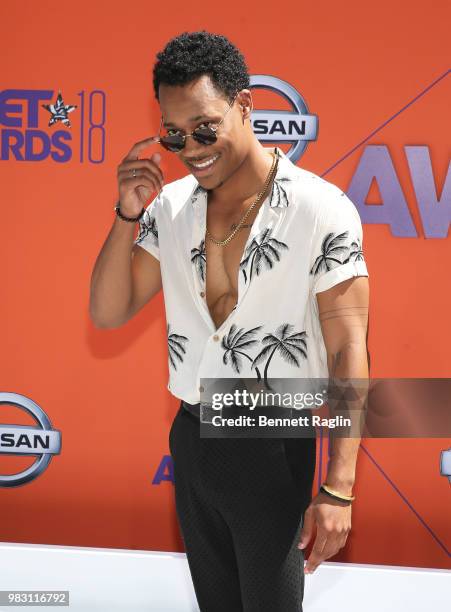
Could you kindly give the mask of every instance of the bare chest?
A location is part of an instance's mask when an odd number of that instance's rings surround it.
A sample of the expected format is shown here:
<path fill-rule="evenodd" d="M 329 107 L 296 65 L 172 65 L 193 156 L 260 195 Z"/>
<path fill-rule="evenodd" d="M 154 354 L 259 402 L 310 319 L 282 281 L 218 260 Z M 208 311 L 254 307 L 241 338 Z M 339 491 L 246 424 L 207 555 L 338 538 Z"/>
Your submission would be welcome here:
<path fill-rule="evenodd" d="M 206 300 L 211 317 L 217 328 L 225 321 L 237 303 L 240 270 L 239 268 L 246 244 L 250 234 L 253 223 L 258 213 L 258 204 L 247 218 L 244 224 L 226 245 L 218 245 L 211 241 L 207 234 L 205 239 L 206 259 Z M 231 234 L 243 214 L 226 214 L 219 212 L 212 207 L 207 213 L 207 226 L 210 233 L 218 240 L 223 240 Z"/>

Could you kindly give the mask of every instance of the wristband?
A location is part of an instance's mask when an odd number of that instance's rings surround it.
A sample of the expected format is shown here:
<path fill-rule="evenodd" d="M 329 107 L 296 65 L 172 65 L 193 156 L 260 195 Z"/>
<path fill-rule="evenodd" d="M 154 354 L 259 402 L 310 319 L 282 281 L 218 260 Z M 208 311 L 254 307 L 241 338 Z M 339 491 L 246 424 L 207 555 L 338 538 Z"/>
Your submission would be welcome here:
<path fill-rule="evenodd" d="M 323 484 L 320 486 L 320 490 L 331 497 L 338 500 L 343 501 L 347 501 L 352 502 L 355 498 L 355 496 L 348 496 L 340 493 L 328 487 L 328 485 Z"/>
<path fill-rule="evenodd" d="M 127 217 L 121 213 L 120 208 L 120 202 L 118 202 L 114 208 L 116 212 L 117 216 L 118 216 L 123 220 L 129 222 L 136 222 L 140 220 L 145 212 L 145 208 L 143 207 L 141 212 L 137 217 L 133 218 Z"/>

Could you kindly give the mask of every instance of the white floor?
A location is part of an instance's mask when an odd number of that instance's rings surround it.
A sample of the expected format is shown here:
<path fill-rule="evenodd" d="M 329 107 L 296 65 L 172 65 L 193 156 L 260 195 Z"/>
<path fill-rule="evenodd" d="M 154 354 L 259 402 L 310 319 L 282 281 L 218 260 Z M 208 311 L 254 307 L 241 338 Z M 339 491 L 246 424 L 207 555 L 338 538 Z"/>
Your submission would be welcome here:
<path fill-rule="evenodd" d="M 198 612 L 185 554 L 57 546 L 0 543 L 0 591 L 24 590 L 57 591 L 69 590 L 70 612 Z M 445 612 L 451 610 L 451 571 L 443 570 L 323 562 L 313 575 L 307 575 L 305 585 L 304 612 Z M 41 606 L 40 610 L 55 610 L 55 606 Z M 30 610 L 36 606 L 20 606 L 21 610 Z M 10 609 L 0 605 L 0 610 Z"/>

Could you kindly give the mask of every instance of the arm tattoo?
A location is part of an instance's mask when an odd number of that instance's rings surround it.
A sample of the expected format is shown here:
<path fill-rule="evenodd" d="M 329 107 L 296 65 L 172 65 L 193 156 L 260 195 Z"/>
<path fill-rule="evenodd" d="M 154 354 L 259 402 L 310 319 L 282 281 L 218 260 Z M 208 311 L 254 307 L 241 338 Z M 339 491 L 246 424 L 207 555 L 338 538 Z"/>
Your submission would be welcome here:
<path fill-rule="evenodd" d="M 321 312 L 319 316 L 319 320 L 323 321 L 334 318 L 343 317 L 351 317 L 362 318 L 366 319 L 368 315 L 368 306 L 346 306 Z"/>

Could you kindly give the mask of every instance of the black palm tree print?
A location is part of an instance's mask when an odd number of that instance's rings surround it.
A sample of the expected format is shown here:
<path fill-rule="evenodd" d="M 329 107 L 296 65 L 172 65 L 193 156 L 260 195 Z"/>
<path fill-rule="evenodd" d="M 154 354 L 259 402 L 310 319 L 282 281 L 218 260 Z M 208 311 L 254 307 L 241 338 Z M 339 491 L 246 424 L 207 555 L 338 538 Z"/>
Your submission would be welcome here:
<path fill-rule="evenodd" d="M 274 179 L 273 183 L 270 200 L 270 206 L 283 206 L 288 207 L 289 203 L 287 193 L 283 184 L 290 181 L 291 179 L 287 177 Z"/>
<path fill-rule="evenodd" d="M 184 345 L 189 339 L 185 336 L 173 333 L 170 333 L 170 325 L 168 322 L 167 327 L 168 355 L 170 364 L 176 371 L 177 367 L 177 359 L 182 363 L 186 352 Z"/>
<path fill-rule="evenodd" d="M 205 281 L 206 263 L 206 256 L 205 241 L 206 240 L 202 239 L 198 247 L 191 249 L 191 261 L 195 267 L 201 281 Z"/>
<path fill-rule="evenodd" d="M 240 270 L 243 272 L 245 283 L 249 280 L 247 278 L 246 267 L 250 266 L 249 282 L 251 281 L 254 272 L 259 276 L 263 269 L 272 269 L 276 261 L 280 261 L 281 254 L 280 252 L 289 248 L 287 244 L 271 237 L 272 228 L 265 228 L 258 236 L 253 238 L 251 242 L 245 250 L 244 257 L 240 263 Z"/>
<path fill-rule="evenodd" d="M 221 346 L 225 351 L 223 355 L 223 362 L 226 366 L 230 362 L 233 370 L 237 373 L 241 373 L 242 363 L 242 357 L 249 359 L 252 364 L 254 360 L 245 352 L 259 342 L 254 337 L 256 333 L 263 326 L 257 326 L 246 331 L 242 328 L 238 329 L 236 325 L 232 324 L 227 335 L 224 335 L 221 342 Z M 260 380 L 261 376 L 258 368 L 256 368 L 257 379 Z"/>
<path fill-rule="evenodd" d="M 198 197 L 202 192 L 207 191 L 199 184 L 198 183 L 192 194 L 192 202 L 198 201 L 197 200 Z"/>
<path fill-rule="evenodd" d="M 158 247 L 158 229 L 155 216 L 149 214 L 147 209 L 139 223 L 139 233 L 135 243 L 139 244 L 150 233 L 153 237 L 154 244 Z"/>
<path fill-rule="evenodd" d="M 347 258 L 343 260 L 343 263 L 347 263 L 351 261 L 364 261 L 364 256 L 360 240 L 358 236 L 351 244 L 349 248 L 349 253 Z"/>
<path fill-rule="evenodd" d="M 265 346 L 255 358 L 251 367 L 253 368 L 266 359 L 266 363 L 264 369 L 264 383 L 270 389 L 272 389 L 268 381 L 268 369 L 273 356 L 277 353 L 289 364 L 295 366 L 300 367 L 300 358 L 307 359 L 307 354 L 306 331 L 297 332 L 293 333 L 294 326 L 288 323 L 283 323 L 272 333 L 265 334 L 261 342 Z"/>
<path fill-rule="evenodd" d="M 344 242 L 348 237 L 348 231 L 338 234 L 328 233 L 322 242 L 321 253 L 316 259 L 309 273 L 315 275 L 323 271 L 328 271 L 337 266 L 342 264 L 343 262 L 340 256 L 346 254 L 349 248 Z"/>

